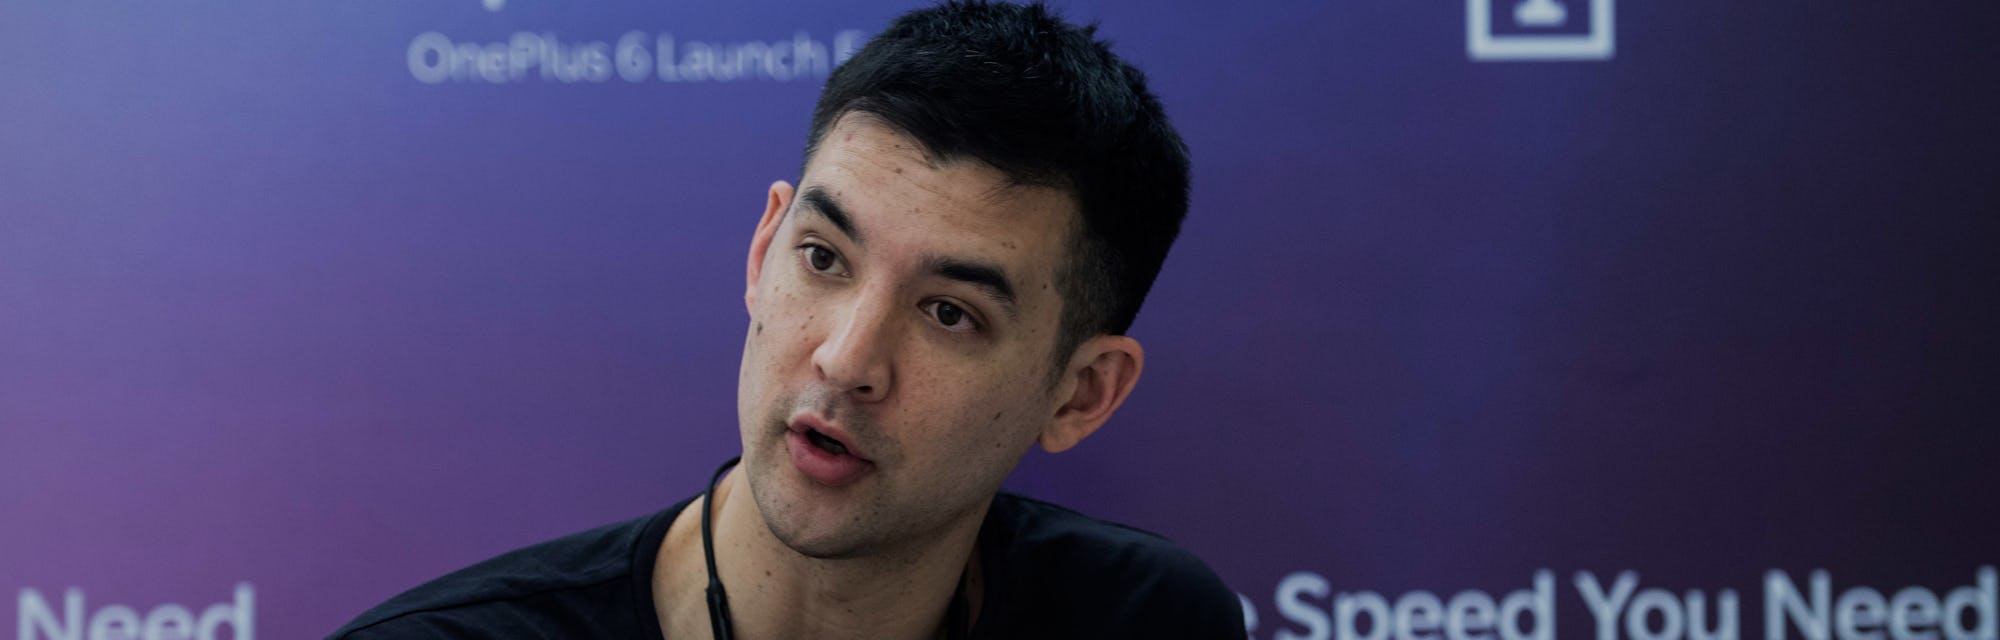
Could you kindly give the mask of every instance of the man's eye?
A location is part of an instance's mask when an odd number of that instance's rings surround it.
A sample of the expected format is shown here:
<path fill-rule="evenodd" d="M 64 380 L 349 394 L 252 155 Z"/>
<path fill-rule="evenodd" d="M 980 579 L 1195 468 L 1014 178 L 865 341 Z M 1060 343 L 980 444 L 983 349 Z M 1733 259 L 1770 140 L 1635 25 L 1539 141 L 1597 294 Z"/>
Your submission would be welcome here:
<path fill-rule="evenodd" d="M 826 247 L 815 244 L 806 244 L 801 247 L 808 265 L 812 270 L 820 272 L 833 272 L 838 264 L 838 256 L 831 250 Z"/>
<path fill-rule="evenodd" d="M 932 303 L 931 313 L 942 326 L 957 331 L 968 331 L 976 329 L 976 324 L 964 309 L 950 302 L 938 301 Z"/>

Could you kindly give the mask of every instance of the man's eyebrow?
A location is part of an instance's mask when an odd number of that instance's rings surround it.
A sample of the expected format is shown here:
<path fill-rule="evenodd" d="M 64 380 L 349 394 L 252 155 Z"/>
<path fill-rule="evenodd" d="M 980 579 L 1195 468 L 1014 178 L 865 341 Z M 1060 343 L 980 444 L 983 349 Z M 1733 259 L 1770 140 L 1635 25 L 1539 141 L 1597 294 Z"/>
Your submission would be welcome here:
<path fill-rule="evenodd" d="M 863 244 L 863 239 L 853 224 L 851 217 L 833 197 L 833 196 L 817 186 L 808 186 L 799 197 L 804 209 L 814 212 L 827 220 L 857 244 Z"/>
<path fill-rule="evenodd" d="M 1018 306 L 1013 286 L 1003 270 L 997 267 L 981 263 L 951 258 L 932 256 L 923 261 L 925 271 L 937 276 L 974 285 L 982 290 L 988 298 L 1000 305 L 1009 318 L 1018 317 Z"/>

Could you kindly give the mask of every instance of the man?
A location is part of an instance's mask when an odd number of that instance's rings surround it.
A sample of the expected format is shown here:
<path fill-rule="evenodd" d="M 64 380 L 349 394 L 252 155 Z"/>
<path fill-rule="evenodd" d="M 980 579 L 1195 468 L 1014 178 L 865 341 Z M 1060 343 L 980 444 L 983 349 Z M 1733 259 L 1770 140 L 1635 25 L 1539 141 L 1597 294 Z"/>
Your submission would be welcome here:
<path fill-rule="evenodd" d="M 1126 331 L 1176 235 L 1187 205 L 1187 153 L 1140 75 L 1085 30 L 1063 23 L 1043 7 L 952 3 L 904 15 L 833 73 L 814 112 L 799 187 L 774 182 L 749 248 L 745 301 L 750 317 L 738 387 L 743 458 L 703 494 L 654 515 L 509 553 L 410 591 L 360 616 L 334 637 L 629 637 L 854 638 L 1243 637 L 1237 599 L 1202 562 L 1158 537 L 997 490 L 1030 446 L 1066 451 L 1105 423 L 1139 380 L 1145 352 Z"/>

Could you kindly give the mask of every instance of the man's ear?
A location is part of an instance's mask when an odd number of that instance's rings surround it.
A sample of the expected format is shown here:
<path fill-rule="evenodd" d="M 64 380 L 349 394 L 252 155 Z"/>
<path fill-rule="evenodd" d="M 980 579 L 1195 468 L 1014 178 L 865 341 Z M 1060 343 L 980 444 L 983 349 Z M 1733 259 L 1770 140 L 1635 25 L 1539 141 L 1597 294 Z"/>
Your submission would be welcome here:
<path fill-rule="evenodd" d="M 1040 445 L 1049 453 L 1059 453 L 1073 447 L 1101 427 L 1122 404 L 1136 385 L 1144 365 L 1144 350 L 1136 339 L 1120 335 L 1100 335 L 1079 345 L 1067 364 L 1057 387 L 1058 406 L 1052 422 L 1039 437 Z"/>
<path fill-rule="evenodd" d="M 781 180 L 770 184 L 767 200 L 767 207 L 755 230 L 747 261 L 745 301 L 747 309 L 754 311 L 755 294 L 766 255 L 792 199 L 794 192 L 793 186 Z"/>

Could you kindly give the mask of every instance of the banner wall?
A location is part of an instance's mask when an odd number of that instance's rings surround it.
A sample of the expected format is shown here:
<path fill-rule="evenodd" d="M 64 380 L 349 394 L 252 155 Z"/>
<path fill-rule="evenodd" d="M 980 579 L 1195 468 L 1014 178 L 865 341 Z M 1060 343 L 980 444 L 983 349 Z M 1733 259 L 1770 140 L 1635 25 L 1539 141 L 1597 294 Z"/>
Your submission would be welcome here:
<path fill-rule="evenodd" d="M 1077 451 L 1028 456 L 1009 488 L 1161 533 L 1205 557 L 1242 597 L 1252 637 L 1358 640 L 1996 639 L 1995 565 L 2000 563 L 2000 316 L 1995 303 L 2000 182 L 2000 13 L 1988 2 L 1773 2 L 1588 0 L 1095 2 L 1060 3 L 1147 72 L 1194 155 L 1192 215 L 1133 333 L 1148 347 L 1146 376 L 1125 409 Z M 317 0 L 281 3 L 76 1 L 0 5 L 0 591 L 16 637 L 318 637 L 402 589 L 506 550 L 661 508 L 694 493 L 738 446 L 733 397 L 744 331 L 742 264 L 771 180 L 796 180 L 810 107 L 829 69 L 909 4 L 498 0 Z"/>

